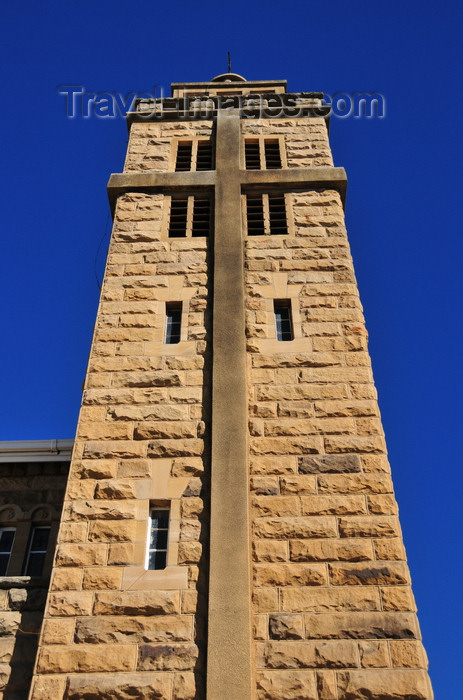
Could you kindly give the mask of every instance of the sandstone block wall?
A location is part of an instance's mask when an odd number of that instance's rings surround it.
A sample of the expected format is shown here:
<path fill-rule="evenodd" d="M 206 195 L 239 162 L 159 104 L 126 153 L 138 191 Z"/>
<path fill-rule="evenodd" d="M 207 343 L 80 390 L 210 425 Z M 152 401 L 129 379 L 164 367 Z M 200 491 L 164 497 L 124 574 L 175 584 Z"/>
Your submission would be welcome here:
<path fill-rule="evenodd" d="M 425 669 L 427 664 L 419 633 L 376 396 L 367 349 L 367 338 L 338 193 L 327 189 L 292 192 L 293 232 L 287 237 L 249 238 L 246 242 L 247 322 L 249 381 L 250 482 L 253 514 L 255 644 L 258 699 L 304 698 L 316 700 L 346 700 L 352 698 L 431 698 Z M 277 342 L 273 312 L 273 299 L 291 299 L 295 340 Z"/>
<path fill-rule="evenodd" d="M 207 571 L 207 515 L 209 383 L 208 338 L 208 241 L 204 238 L 168 239 L 164 220 L 165 198 L 161 194 L 128 194 L 119 198 L 98 312 L 47 607 L 31 699 L 86 698 L 107 692 L 110 696 L 188 700 L 202 692 L 204 682 L 205 606 Z M 167 568 L 147 572 L 145 566 L 149 505 L 170 505 L 170 531 Z M 164 344 L 165 302 L 182 302 L 182 336 L 179 344 Z M 151 139 L 152 125 L 143 125 L 142 137 L 136 127 L 130 141 L 128 160 L 136 157 L 139 140 Z M 161 163 L 165 149 L 160 145 L 154 160 Z M 145 142 L 140 159 L 150 154 Z"/>
<path fill-rule="evenodd" d="M 174 170 L 176 153 L 172 139 L 178 139 L 211 138 L 213 123 L 209 120 L 202 120 L 197 122 L 172 122 L 136 123 L 132 124 L 124 169 L 124 172 L 166 172 Z"/>
<path fill-rule="evenodd" d="M 241 131 L 245 138 L 260 136 L 271 138 L 283 137 L 284 149 L 283 158 L 287 168 L 326 166 L 334 166 L 324 118 L 304 118 L 300 117 L 291 119 L 261 119 L 257 120 L 243 119 L 241 123 Z"/>

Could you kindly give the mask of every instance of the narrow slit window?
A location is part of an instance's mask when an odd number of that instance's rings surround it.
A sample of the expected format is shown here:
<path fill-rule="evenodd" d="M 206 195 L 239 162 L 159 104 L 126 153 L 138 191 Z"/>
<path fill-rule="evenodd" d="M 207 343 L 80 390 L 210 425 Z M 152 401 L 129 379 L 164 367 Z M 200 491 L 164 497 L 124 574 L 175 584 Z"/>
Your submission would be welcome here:
<path fill-rule="evenodd" d="M 15 535 L 15 528 L 0 528 L 0 576 L 6 576 L 10 559 L 14 541 Z"/>
<path fill-rule="evenodd" d="M 245 143 L 245 162 L 247 170 L 259 170 L 261 166 L 260 159 L 260 146 L 258 140 L 246 140 Z"/>
<path fill-rule="evenodd" d="M 34 527 L 32 531 L 25 565 L 24 574 L 28 576 L 42 576 L 43 568 L 47 551 L 48 542 L 50 531 L 50 527 Z"/>
<path fill-rule="evenodd" d="M 274 300 L 274 312 L 277 340 L 282 341 L 289 341 L 294 339 L 291 309 L 291 300 Z"/>
<path fill-rule="evenodd" d="M 169 229 L 169 237 L 185 237 L 187 231 L 188 209 L 188 197 L 176 198 L 172 197 L 171 203 Z"/>
<path fill-rule="evenodd" d="M 270 233 L 272 235 L 284 235 L 288 233 L 285 200 L 284 195 L 278 195 L 268 194 L 269 211 Z"/>
<path fill-rule="evenodd" d="M 146 568 L 149 570 L 156 570 L 165 569 L 167 564 L 168 532 L 169 534 L 169 508 L 153 506 L 150 510 L 148 537 L 147 557 Z"/>
<path fill-rule="evenodd" d="M 264 140 L 264 148 L 266 168 L 269 169 L 281 169 L 282 166 L 281 161 L 279 140 Z"/>
<path fill-rule="evenodd" d="M 205 141 L 197 141 L 196 166 L 196 171 L 207 171 L 213 169 L 213 163 L 212 142 L 209 140 Z"/>
<path fill-rule="evenodd" d="M 248 235 L 265 235 L 263 199 L 262 195 L 256 196 L 248 195 L 246 199 L 247 211 L 247 223 Z"/>
<path fill-rule="evenodd" d="M 182 306 L 182 302 L 166 302 L 166 317 L 165 340 L 165 344 L 176 344 L 180 342 L 181 338 L 181 326 Z"/>
<path fill-rule="evenodd" d="M 179 142 L 177 148 L 177 153 L 175 169 L 177 172 L 184 171 L 191 171 L 192 155 L 192 147 L 193 145 L 191 141 L 187 142 Z"/>
<path fill-rule="evenodd" d="M 197 197 L 194 197 L 194 199 L 192 229 L 192 237 L 201 236 L 208 236 L 210 227 L 210 200 Z"/>

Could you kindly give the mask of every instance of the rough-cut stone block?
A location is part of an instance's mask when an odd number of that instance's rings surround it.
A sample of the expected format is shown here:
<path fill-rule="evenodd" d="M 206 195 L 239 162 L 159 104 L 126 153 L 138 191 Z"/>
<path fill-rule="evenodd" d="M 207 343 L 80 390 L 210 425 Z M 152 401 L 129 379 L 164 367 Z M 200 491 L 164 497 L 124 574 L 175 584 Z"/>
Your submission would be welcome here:
<path fill-rule="evenodd" d="M 268 618 L 266 614 L 254 614 L 253 617 L 253 634 L 252 636 L 254 640 L 266 640 L 268 637 Z"/>
<path fill-rule="evenodd" d="M 56 568 L 53 574 L 50 589 L 54 591 L 79 590 L 82 588 L 82 578 L 83 572 L 81 568 Z"/>
<path fill-rule="evenodd" d="M 302 587 L 281 588 L 281 611 L 286 612 L 326 612 L 363 611 L 380 610 L 380 604 L 379 591 L 374 587 L 369 588 L 363 587 L 358 589 L 354 588 L 349 590 L 348 596 L 345 590 L 330 588 Z"/>
<path fill-rule="evenodd" d="M 81 644 L 81 645 L 66 646 L 58 645 L 40 648 L 37 666 L 37 673 L 71 673 L 77 670 L 83 672 L 107 672 L 130 671 L 135 670 L 137 647 L 133 645 L 118 645 L 114 649 L 102 646 Z"/>
<path fill-rule="evenodd" d="M 286 669 L 326 667 L 331 668 L 354 668 L 358 667 L 357 646 L 355 642 L 347 641 L 303 642 L 285 642 L 280 641 L 266 643 L 263 649 L 263 654 L 266 667 L 271 668 Z"/>
<path fill-rule="evenodd" d="M 274 614 L 269 616 L 269 635 L 271 639 L 277 640 L 304 639 L 304 632 L 302 616 L 301 614 L 290 615 L 286 614 Z"/>
<path fill-rule="evenodd" d="M 34 700 L 61 700 L 64 696 L 66 685 L 66 676 L 47 676 L 38 675 L 34 677 L 32 685 L 31 697 Z"/>
<path fill-rule="evenodd" d="M 115 477 L 117 468 L 117 460 L 111 459 L 101 459 L 97 460 L 82 460 L 81 462 L 77 462 L 73 470 L 73 475 L 82 479 L 110 479 Z"/>
<path fill-rule="evenodd" d="M 298 466 L 299 472 L 304 474 L 327 473 L 352 472 L 360 472 L 361 468 L 360 457 L 356 454 L 347 454 L 343 455 L 326 455 L 308 456 L 299 457 L 298 462 Z"/>
<path fill-rule="evenodd" d="M 10 612 L 2 611 L 0 617 L 0 637 L 3 637 L 15 635 L 18 627 L 21 621 L 21 613 L 18 611 Z"/>
<path fill-rule="evenodd" d="M 433 696 L 427 675 L 424 671 L 390 669 L 392 670 L 365 670 L 338 672 L 338 694 L 339 700 L 368 700 L 372 698 L 376 700 L 431 700 Z"/>
<path fill-rule="evenodd" d="M 99 520 L 110 519 L 114 520 L 131 519 L 136 517 L 137 507 L 134 501 L 98 501 L 76 501 L 66 504 L 63 518 L 70 520 Z"/>
<path fill-rule="evenodd" d="M 107 551 L 106 547 L 101 544 L 75 544 L 67 543 L 58 546 L 56 556 L 56 565 L 64 567 L 96 566 L 105 564 Z"/>
<path fill-rule="evenodd" d="M 155 422 L 146 422 L 136 427 L 134 431 L 134 438 L 139 440 L 150 439 L 161 439 L 165 438 L 170 439 L 178 439 L 193 438 L 197 437 L 197 424 L 193 421 L 157 421 Z"/>
<path fill-rule="evenodd" d="M 264 613 L 265 612 L 277 612 L 279 608 L 279 596 L 277 588 L 262 588 L 260 589 L 254 589 L 253 596 L 253 603 L 256 612 Z"/>
<path fill-rule="evenodd" d="M 312 639 L 330 639 L 341 638 L 364 639 L 416 639 L 419 635 L 417 623 L 415 615 L 408 613 L 366 612 L 354 612 L 353 613 L 317 614 L 305 613 L 304 618 L 306 637 Z"/>
<path fill-rule="evenodd" d="M 83 522 L 78 523 L 74 522 L 62 522 L 60 526 L 58 542 L 63 543 L 69 542 L 72 543 L 85 543 L 87 540 L 87 523 Z"/>
<path fill-rule="evenodd" d="M 159 674 L 135 672 L 130 674 L 120 673 L 108 675 L 94 674 L 74 676 L 70 676 L 66 700 L 88 700 L 95 698 L 110 700 L 128 700 L 134 698 L 138 700 L 171 700 L 171 678 L 166 674 Z M 61 696 L 50 695 L 42 700 L 58 700 Z"/>
<path fill-rule="evenodd" d="M 204 509 L 204 502 L 202 498 L 196 497 L 190 497 L 186 498 L 183 498 L 181 502 L 181 518 L 195 518 L 200 516 Z"/>
<path fill-rule="evenodd" d="M 325 670 L 323 671 L 317 671 L 316 673 L 318 697 L 318 700 L 337 700 L 336 677 L 334 671 L 329 671 Z"/>
<path fill-rule="evenodd" d="M 199 456 L 203 454 L 204 448 L 204 442 L 200 439 L 166 440 L 156 440 L 148 442 L 148 457 L 166 457 Z"/>
<path fill-rule="evenodd" d="M 11 661 L 12 656 L 15 649 L 15 637 L 4 639 L 0 639 L 0 665 L 9 664 Z"/>
<path fill-rule="evenodd" d="M 381 641 L 369 640 L 367 641 L 360 641 L 358 644 L 360 660 L 361 666 L 365 668 L 386 668 L 390 666 L 390 662 L 387 642 Z"/>
<path fill-rule="evenodd" d="M 299 499 L 295 496 L 269 496 L 255 496 L 252 502 L 253 507 L 257 516 L 262 515 L 278 516 L 297 515 L 299 511 Z"/>
<path fill-rule="evenodd" d="M 314 495 L 300 498 L 302 515 L 329 515 L 333 514 L 340 515 L 345 515 L 366 514 L 367 510 L 364 496 L 355 496 L 345 495 L 341 496 Z"/>
<path fill-rule="evenodd" d="M 160 645 L 142 644 L 139 648 L 138 670 L 160 670 L 164 671 L 181 670 L 191 670 L 195 668 L 196 663 L 198 656 L 198 647 L 193 644 L 178 644 Z"/>
<path fill-rule="evenodd" d="M 416 607 L 411 589 L 408 587 L 398 587 L 393 586 L 389 587 L 381 588 L 381 594 L 383 609 L 389 611 L 416 611 Z"/>
<path fill-rule="evenodd" d="M 122 575 L 122 569 L 113 567 L 93 567 L 85 570 L 83 575 L 82 588 L 85 590 L 119 589 L 121 585 Z"/>
<path fill-rule="evenodd" d="M 51 619 L 45 619 L 43 623 L 41 643 L 45 645 L 58 644 L 70 645 L 73 640 L 75 625 L 75 621 L 73 618 L 63 619 Z"/>
<path fill-rule="evenodd" d="M 309 516 L 306 517 L 264 518 L 255 518 L 255 536 L 259 537 L 272 539 L 301 538 L 337 537 L 337 531 L 335 517 L 313 517 Z"/>
<path fill-rule="evenodd" d="M 333 401 L 326 400 L 324 401 L 315 401 L 315 413 L 319 416 L 378 416 L 378 409 L 376 401 L 366 400 L 347 400 L 341 401 L 331 400 Z"/>
<path fill-rule="evenodd" d="M 326 571 L 324 565 L 290 564 L 270 564 L 264 563 L 255 565 L 255 583 L 258 587 L 275 586 L 318 586 L 327 584 L 326 575 Z"/>
<path fill-rule="evenodd" d="M 376 558 L 379 560 L 406 560 L 405 549 L 402 540 L 399 538 L 384 538 L 375 540 L 373 542 Z"/>
<path fill-rule="evenodd" d="M 197 591 L 192 589 L 188 590 L 183 590 L 181 593 L 181 614 L 195 614 L 197 611 L 199 605 L 198 601 L 200 600 Z"/>
<path fill-rule="evenodd" d="M 137 523 L 133 520 L 100 520 L 91 522 L 89 526 L 88 538 L 90 542 L 129 542 L 136 540 L 137 528 Z M 106 563 L 103 561 L 100 563 Z"/>
<path fill-rule="evenodd" d="M 119 479 L 117 480 L 105 481 L 101 481 L 96 484 L 94 496 L 98 499 L 110 499 L 112 500 L 137 498 L 137 496 L 135 487 L 133 483 Z"/>
<path fill-rule="evenodd" d="M 316 453 L 320 453 L 323 448 L 323 441 L 321 437 L 317 436 L 310 437 L 300 436 L 298 437 L 277 437 L 273 438 L 263 437 L 255 437 L 250 439 L 250 446 L 251 454 L 256 455 L 293 455 Z"/>
<path fill-rule="evenodd" d="M 337 560 L 354 561 L 371 560 L 373 557 L 371 541 L 363 540 L 290 540 L 290 559 L 293 561 L 332 561 Z"/>
<path fill-rule="evenodd" d="M 138 441 L 131 441 L 127 440 L 113 441 L 90 441 L 85 443 L 83 454 L 84 458 L 91 459 L 126 457 L 142 457 L 146 456 L 146 445 Z"/>
<path fill-rule="evenodd" d="M 315 476 L 307 475 L 302 475 L 298 476 L 290 476 L 280 477 L 280 488 L 281 494 L 305 494 L 316 493 L 317 487 Z"/>
<path fill-rule="evenodd" d="M 324 492 L 345 494 L 354 493 L 366 493 L 370 494 L 383 493 L 392 493 L 392 483 L 389 475 L 385 474 L 360 474 L 319 476 L 318 478 L 319 492 Z"/>
<path fill-rule="evenodd" d="M 260 477 L 256 476 L 251 478 L 250 484 L 252 492 L 257 495 L 269 496 L 272 495 L 278 495 L 280 491 L 279 482 L 278 478 L 276 476 L 268 477 Z"/>
<path fill-rule="evenodd" d="M 178 564 L 198 563 L 200 561 L 202 553 L 202 544 L 199 542 L 190 541 L 192 542 L 183 542 L 183 541 L 179 543 L 178 554 Z"/>
<path fill-rule="evenodd" d="M 104 617 L 98 618 L 94 617 L 78 619 L 75 634 L 75 640 L 80 643 L 102 644 L 137 643 L 162 642 L 163 643 L 191 641 L 193 636 L 193 618 L 188 615 L 172 615 L 164 616 L 154 615 L 156 616 Z"/>
<path fill-rule="evenodd" d="M 378 453 L 385 453 L 386 449 L 384 438 L 383 436 L 368 436 L 364 437 L 352 436 L 327 436 L 325 439 L 325 449 L 327 453 Z"/>
<path fill-rule="evenodd" d="M 177 477 L 201 475 L 204 471 L 204 465 L 202 459 L 199 457 L 191 457 L 187 458 L 173 459 L 171 475 Z"/>
<path fill-rule="evenodd" d="M 65 617 L 70 616 L 85 616 L 91 614 L 93 598 L 92 592 L 76 592 L 70 591 L 67 592 L 51 594 L 48 603 L 48 614 L 51 616 Z"/>
<path fill-rule="evenodd" d="M 311 671 L 297 670 L 299 671 L 269 671 L 259 671 L 257 675 L 257 696 L 258 700 L 318 700 L 318 695 L 316 685 L 315 673 Z"/>
<path fill-rule="evenodd" d="M 197 690 L 195 674 L 193 672 L 186 671 L 184 672 L 174 674 L 172 693 L 175 700 L 194 700 L 197 696 Z"/>
<path fill-rule="evenodd" d="M 266 455 L 262 456 L 252 456 L 250 460 L 251 473 L 256 474 L 294 474 L 296 471 L 296 457 L 287 455 L 277 456 Z"/>
<path fill-rule="evenodd" d="M 95 594 L 95 602 L 93 612 L 94 615 L 162 615 L 175 613 L 179 613 L 179 592 L 171 591 L 151 590 L 153 591 L 146 591 L 102 592 Z"/>
<path fill-rule="evenodd" d="M 267 562 L 288 561 L 288 542 L 284 541 L 264 540 L 256 540 L 254 543 L 254 559 L 259 562 Z"/>
<path fill-rule="evenodd" d="M 402 640 L 400 641 L 395 641 L 390 643 L 390 651 L 392 666 L 397 667 L 420 668 L 427 669 L 427 659 L 421 641 L 414 641 Z"/>
<path fill-rule="evenodd" d="M 369 517 L 362 517 L 340 518 L 339 525 L 339 530 L 342 537 L 397 537 L 399 534 L 399 527 L 397 518 L 390 516 L 371 516 Z"/>
<path fill-rule="evenodd" d="M 375 566 L 373 562 L 367 564 L 329 564 L 329 575 L 332 585 L 387 585 L 406 584 L 410 582 L 407 566 L 404 562 L 385 563 L 380 566 Z"/>
<path fill-rule="evenodd" d="M 135 372 L 113 373 L 113 387 L 167 387 L 180 386 L 182 382 L 180 376 L 177 372 L 169 371 L 162 371 L 158 370 L 154 372 L 145 371 L 143 372 Z"/>

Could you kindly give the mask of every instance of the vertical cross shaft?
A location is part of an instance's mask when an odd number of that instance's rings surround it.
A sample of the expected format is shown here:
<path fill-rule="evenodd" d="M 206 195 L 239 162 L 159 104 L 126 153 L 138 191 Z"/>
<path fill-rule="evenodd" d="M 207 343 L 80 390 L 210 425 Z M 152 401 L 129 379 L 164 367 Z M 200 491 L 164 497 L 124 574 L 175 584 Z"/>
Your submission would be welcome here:
<path fill-rule="evenodd" d="M 251 624 L 250 601 L 251 596 L 248 505 L 247 418 L 243 245 L 241 229 L 241 191 L 239 167 L 240 125 L 239 114 L 219 113 L 217 122 L 216 158 L 217 180 L 215 195 L 214 285 L 212 429 L 209 616 L 208 623 L 208 673 L 207 700 L 249 700 L 252 696 L 251 665 Z"/>

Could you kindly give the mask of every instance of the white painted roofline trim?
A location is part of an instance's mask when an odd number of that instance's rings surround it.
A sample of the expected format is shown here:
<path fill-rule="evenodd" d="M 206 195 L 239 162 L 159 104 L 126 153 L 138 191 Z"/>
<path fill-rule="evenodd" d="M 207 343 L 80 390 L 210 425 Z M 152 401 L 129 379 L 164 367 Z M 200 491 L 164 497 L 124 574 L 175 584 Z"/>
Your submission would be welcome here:
<path fill-rule="evenodd" d="M 53 440 L 23 441 L 0 441 L 0 463 L 9 462 L 30 462 L 63 461 L 70 461 L 74 440 L 70 439 L 55 439 Z"/>

